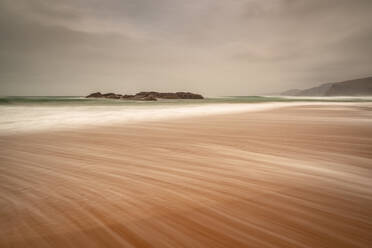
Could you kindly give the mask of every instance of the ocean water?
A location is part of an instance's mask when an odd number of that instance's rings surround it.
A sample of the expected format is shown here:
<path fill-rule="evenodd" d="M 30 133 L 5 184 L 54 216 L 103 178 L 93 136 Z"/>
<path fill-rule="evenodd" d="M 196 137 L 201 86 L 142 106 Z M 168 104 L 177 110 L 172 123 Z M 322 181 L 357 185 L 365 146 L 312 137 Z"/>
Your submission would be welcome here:
<path fill-rule="evenodd" d="M 216 114 L 237 113 L 241 112 L 258 111 L 289 106 L 308 105 L 316 102 L 320 104 L 355 102 L 372 102 L 372 97 L 308 97 L 304 98 L 298 97 L 274 97 L 252 96 L 236 96 L 234 97 L 222 97 L 208 98 L 201 100 L 175 100 L 143 101 L 136 101 L 105 99 L 88 99 L 81 97 L 0 97 L 0 135 L 9 135 L 27 132 L 37 132 L 47 130 L 63 130 L 88 126 L 91 127 L 119 123 L 131 123 L 192 116 L 202 116 Z"/>

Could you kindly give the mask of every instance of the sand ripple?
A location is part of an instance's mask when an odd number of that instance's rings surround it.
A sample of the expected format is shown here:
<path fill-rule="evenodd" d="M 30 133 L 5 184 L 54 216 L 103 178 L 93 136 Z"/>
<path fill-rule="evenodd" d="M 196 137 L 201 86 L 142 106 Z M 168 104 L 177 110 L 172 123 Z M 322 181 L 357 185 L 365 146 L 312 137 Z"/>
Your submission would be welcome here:
<path fill-rule="evenodd" d="M 0 247 L 287 247 L 372 247 L 372 119 L 369 108 L 309 106 L 235 115 L 213 116 L 205 118 L 192 118 L 167 122 L 145 123 L 136 126 L 115 127 L 0 137 Z"/>

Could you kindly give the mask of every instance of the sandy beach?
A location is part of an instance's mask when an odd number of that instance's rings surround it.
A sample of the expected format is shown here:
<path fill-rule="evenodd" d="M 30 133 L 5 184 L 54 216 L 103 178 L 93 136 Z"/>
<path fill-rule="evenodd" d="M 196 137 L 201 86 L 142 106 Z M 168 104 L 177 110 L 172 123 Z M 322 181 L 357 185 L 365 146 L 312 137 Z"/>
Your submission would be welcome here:
<path fill-rule="evenodd" d="M 305 248 L 338 247 L 372 247 L 372 104 L 314 105 L 290 107 L 255 112 L 143 122 L 135 124 L 71 130 L 0 136 L 0 247 L 225 247 L 300 247 Z"/>

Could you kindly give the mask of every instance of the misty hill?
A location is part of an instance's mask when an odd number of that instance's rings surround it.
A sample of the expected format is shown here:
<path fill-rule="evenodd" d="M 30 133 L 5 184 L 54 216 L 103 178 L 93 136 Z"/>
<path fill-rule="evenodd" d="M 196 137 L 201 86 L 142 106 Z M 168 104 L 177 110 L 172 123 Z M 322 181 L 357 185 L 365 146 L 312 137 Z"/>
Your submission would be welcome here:
<path fill-rule="evenodd" d="M 307 89 L 302 90 L 296 89 L 286 91 L 281 93 L 281 95 L 294 96 L 372 96 L 372 77 L 366 77 L 368 78 L 357 79 L 340 82 L 330 83 L 326 83 L 319 86 Z"/>
<path fill-rule="evenodd" d="M 285 91 L 279 94 L 281 95 L 290 96 L 294 96 L 300 93 L 302 90 L 298 89 L 292 89 Z M 273 95 L 275 95 L 274 93 Z"/>

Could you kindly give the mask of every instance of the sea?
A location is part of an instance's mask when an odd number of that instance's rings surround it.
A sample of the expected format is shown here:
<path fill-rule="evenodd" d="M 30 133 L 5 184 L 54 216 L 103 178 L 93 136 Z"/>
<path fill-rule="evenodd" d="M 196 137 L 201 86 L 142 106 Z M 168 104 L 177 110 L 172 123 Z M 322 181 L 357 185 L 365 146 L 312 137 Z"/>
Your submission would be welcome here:
<path fill-rule="evenodd" d="M 221 114 L 260 111 L 290 106 L 334 103 L 332 104 L 372 102 L 372 97 L 294 97 L 272 96 L 238 96 L 208 97 L 204 99 L 194 99 L 190 100 L 182 99 L 161 99 L 157 101 L 140 101 L 105 99 L 95 99 L 76 96 L 4 96 L 0 98 L 0 135 L 11 135 L 32 132 L 38 132 L 48 130 L 65 130 L 83 127 L 92 127 L 116 124 L 138 123 L 139 122 L 198 116 L 203 116 Z"/>

